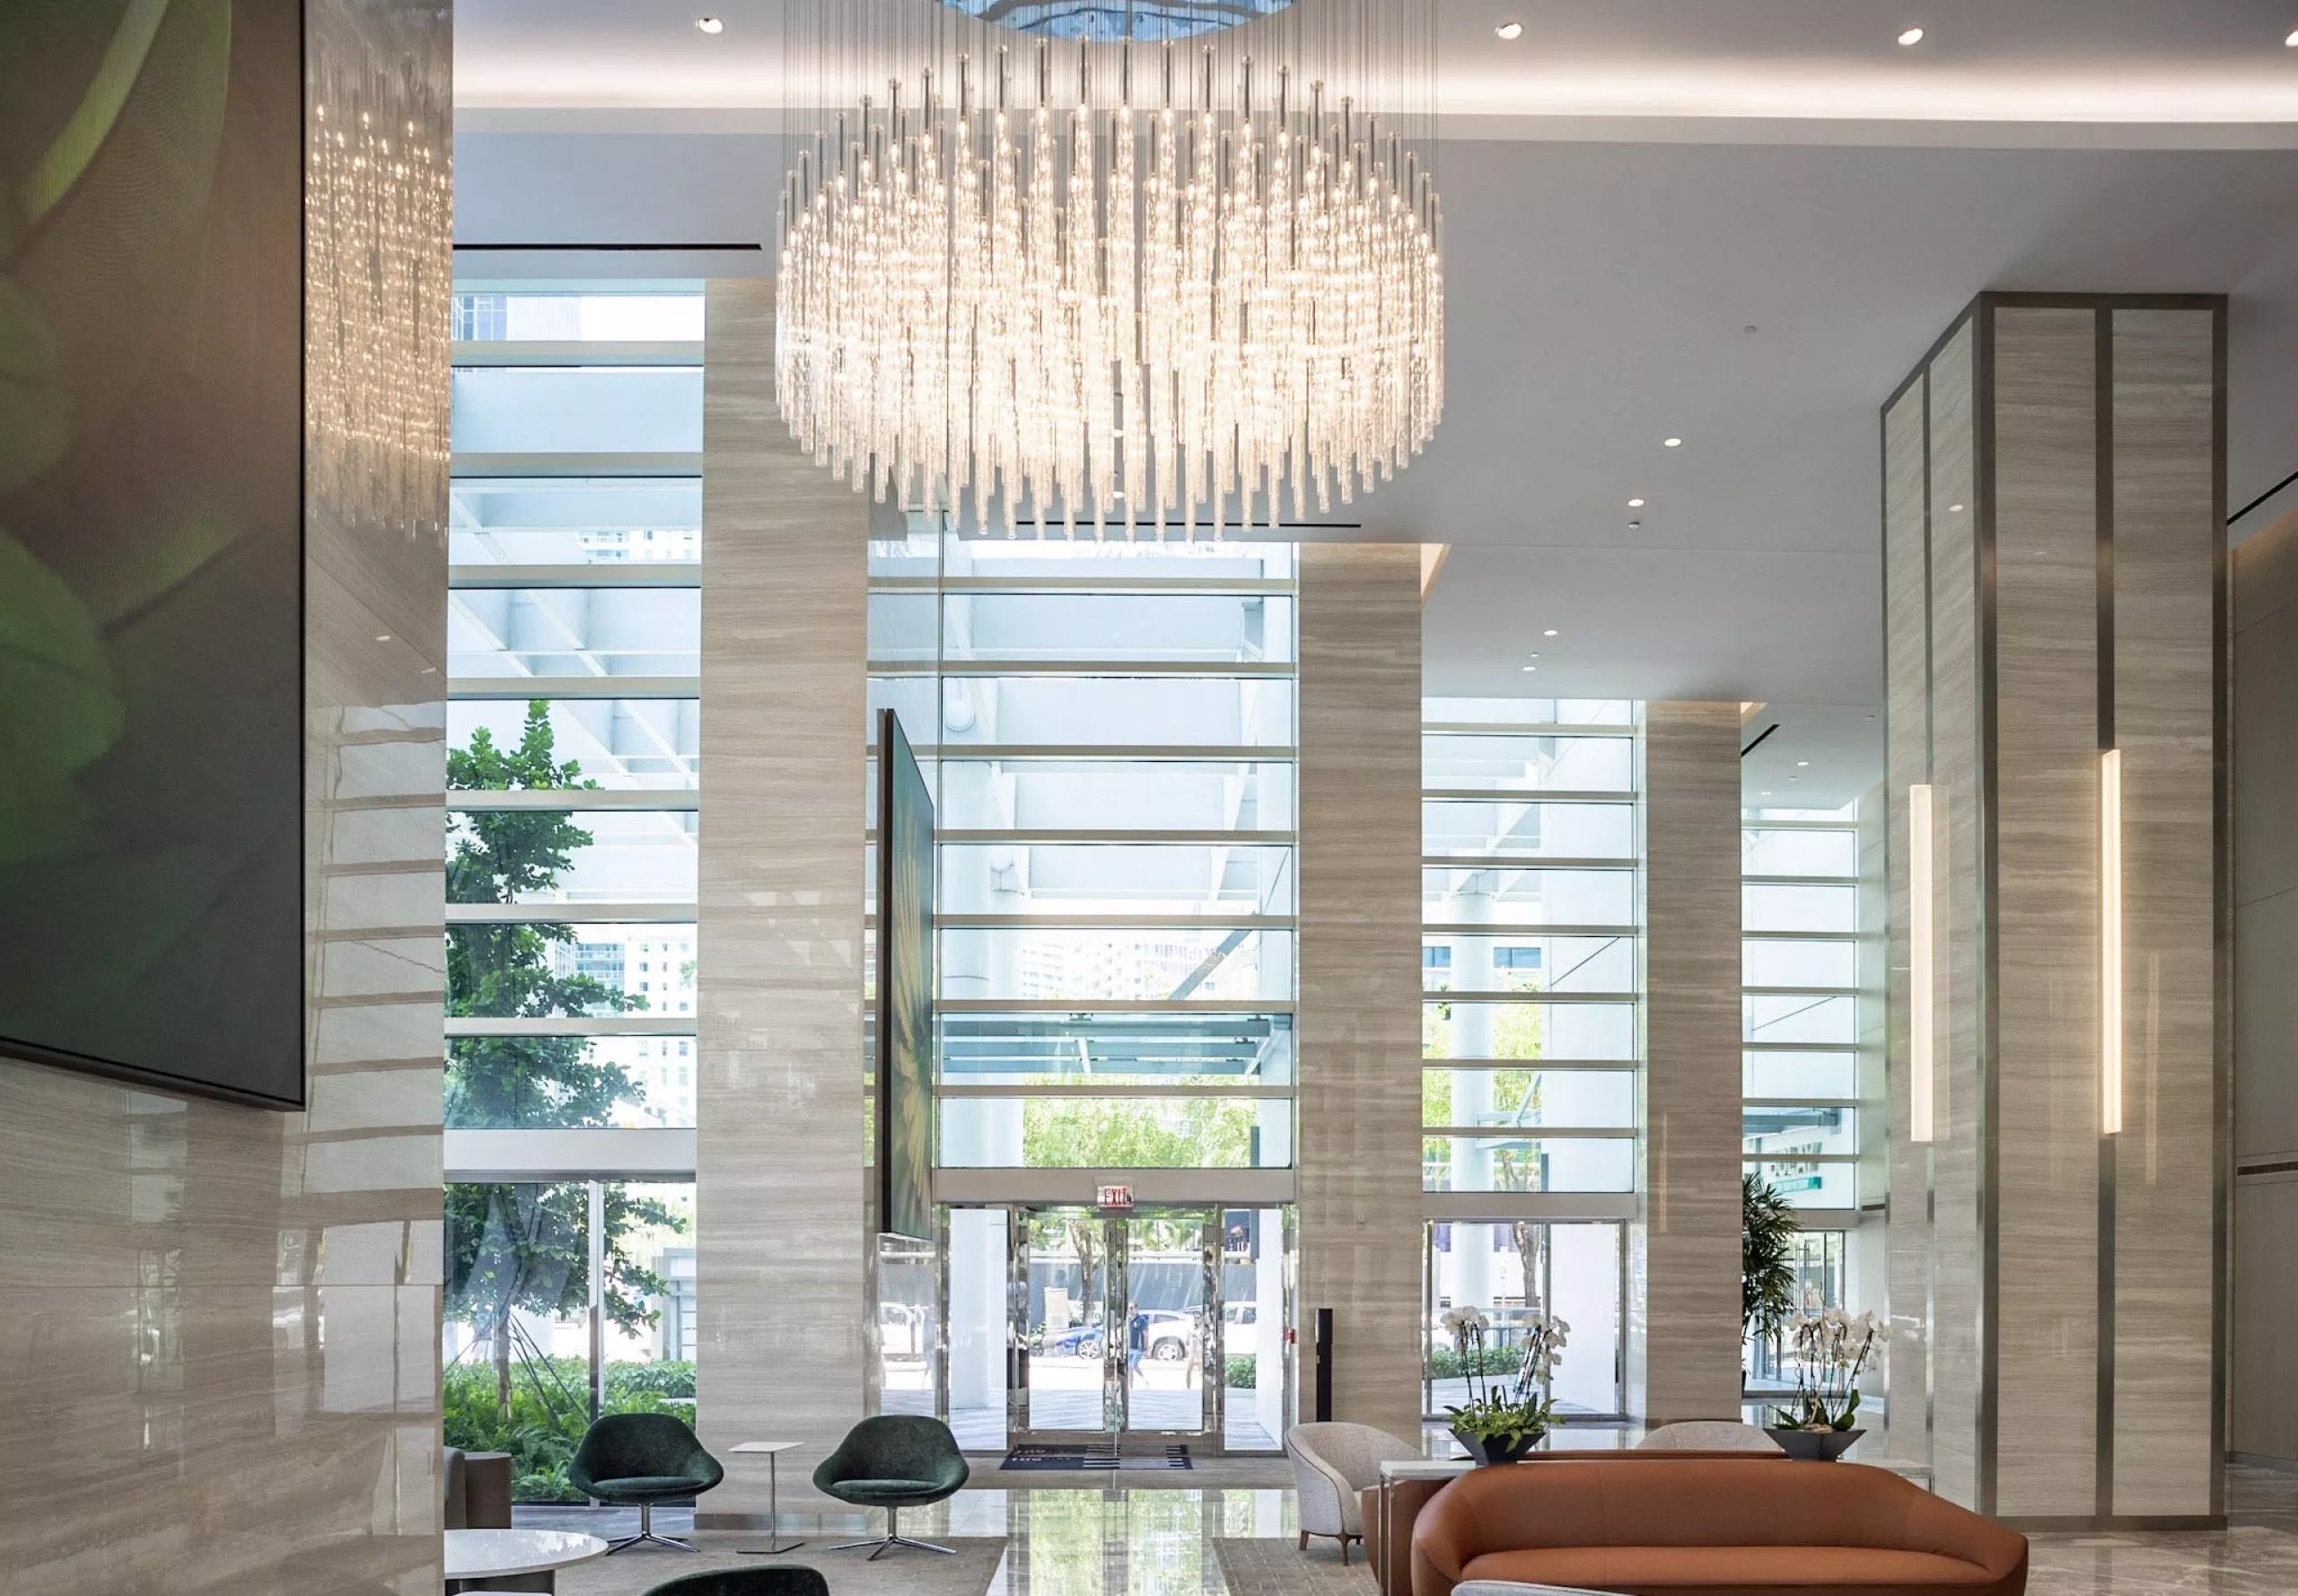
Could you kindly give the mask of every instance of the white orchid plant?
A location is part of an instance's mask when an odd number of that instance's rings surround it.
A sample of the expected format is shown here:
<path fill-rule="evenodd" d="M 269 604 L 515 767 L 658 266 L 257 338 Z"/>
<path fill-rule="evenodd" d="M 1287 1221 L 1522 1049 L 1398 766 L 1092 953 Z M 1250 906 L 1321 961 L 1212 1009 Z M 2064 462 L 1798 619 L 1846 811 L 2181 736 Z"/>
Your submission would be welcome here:
<path fill-rule="evenodd" d="M 1570 1328 L 1567 1322 L 1553 1315 L 1531 1314 L 1523 1321 L 1523 1353 L 1516 1377 L 1504 1387 L 1482 1372 L 1490 1320 L 1480 1309 L 1468 1306 L 1447 1311 L 1438 1322 L 1452 1339 L 1467 1374 L 1469 1399 L 1465 1406 L 1446 1407 L 1451 1427 L 1457 1433 L 1511 1443 L 1539 1438 L 1553 1423 L 1553 1402 L 1542 1395 L 1561 1357 Z"/>
<path fill-rule="evenodd" d="M 1882 1340 L 1883 1329 L 1871 1311 L 1855 1317 L 1839 1308 L 1829 1308 L 1817 1315 L 1798 1316 L 1788 1322 L 1787 1337 L 1796 1358 L 1798 1381 L 1794 1408 L 1775 1408 L 1775 1418 L 1783 1428 L 1842 1431 L 1852 1427 L 1861 1401 L 1857 1381 Z"/>

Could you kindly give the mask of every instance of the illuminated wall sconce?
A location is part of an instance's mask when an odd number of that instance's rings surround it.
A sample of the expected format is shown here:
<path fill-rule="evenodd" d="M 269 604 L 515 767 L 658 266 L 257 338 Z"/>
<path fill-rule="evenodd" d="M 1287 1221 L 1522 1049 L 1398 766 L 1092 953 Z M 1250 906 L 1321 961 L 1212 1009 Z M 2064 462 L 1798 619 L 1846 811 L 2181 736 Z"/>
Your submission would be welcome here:
<path fill-rule="evenodd" d="M 2122 1130 L 2123 1111 L 2123 872 L 2121 822 L 2121 772 L 2119 750 L 2108 750 L 2101 754 L 2101 1133 L 2111 1136 Z"/>
<path fill-rule="evenodd" d="M 1910 952 L 1909 989 L 1909 1082 L 1910 1139 L 1916 1144 L 1932 1144 L 1935 1139 L 1934 1050 L 1935 1036 L 1935 939 L 1933 790 L 1930 785 L 1914 785 L 1908 788 L 1908 855 Z"/>

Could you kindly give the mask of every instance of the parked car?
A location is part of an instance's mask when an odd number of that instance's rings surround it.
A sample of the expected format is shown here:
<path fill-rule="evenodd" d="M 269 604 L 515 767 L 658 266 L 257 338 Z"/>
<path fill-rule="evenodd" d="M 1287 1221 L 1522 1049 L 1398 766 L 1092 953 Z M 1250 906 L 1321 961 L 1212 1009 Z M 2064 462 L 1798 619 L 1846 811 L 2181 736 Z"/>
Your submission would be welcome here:
<path fill-rule="evenodd" d="M 1178 1362 L 1188 1358 L 1197 1344 L 1200 1327 L 1198 1315 L 1171 1311 L 1145 1310 L 1147 1321 L 1144 1340 L 1146 1357 L 1162 1362 Z"/>
<path fill-rule="evenodd" d="M 1098 1323 L 1083 1323 L 1051 1332 L 1042 1326 L 1031 1338 L 1033 1354 L 1049 1356 L 1068 1356 L 1096 1359 L 1103 1356 L 1103 1329 Z"/>

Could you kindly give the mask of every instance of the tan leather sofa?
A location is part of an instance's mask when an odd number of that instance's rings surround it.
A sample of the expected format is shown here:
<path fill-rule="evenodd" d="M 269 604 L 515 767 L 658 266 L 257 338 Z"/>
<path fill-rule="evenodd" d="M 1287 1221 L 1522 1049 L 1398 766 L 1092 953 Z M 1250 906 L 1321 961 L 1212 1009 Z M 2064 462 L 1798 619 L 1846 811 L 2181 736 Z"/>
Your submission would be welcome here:
<path fill-rule="evenodd" d="M 1412 1530 L 1420 1512 L 1450 1480 L 1440 1478 L 1411 1477 L 1391 1482 L 1384 1505 L 1379 1486 L 1361 1492 L 1360 1519 L 1364 1527 L 1365 1554 L 1383 1596 L 1408 1596 L 1411 1591 Z M 1533 1451 L 1519 1466 L 1568 1460 L 1638 1463 L 1697 1457 L 1744 1461 L 1788 1460 L 1775 1446 L 1767 1454 L 1743 1451 L 1660 1452 L 1633 1450 L 1567 1449 Z"/>
<path fill-rule="evenodd" d="M 1637 1463 L 1551 1460 L 1534 1465 L 1480 1469 L 1450 1482 L 1418 1514 L 1412 1556 L 1412 1596 L 1447 1596 L 1464 1580 L 1499 1580 L 1646 1596 L 1812 1596 L 1819 1592 L 1853 1592 L 1862 1596 L 2022 1596 L 2028 1570 L 2026 1538 L 1922 1490 L 1889 1471 L 1846 1463 L 1797 1463 L 1755 1457 L 1725 1460 L 1645 1452 Z"/>

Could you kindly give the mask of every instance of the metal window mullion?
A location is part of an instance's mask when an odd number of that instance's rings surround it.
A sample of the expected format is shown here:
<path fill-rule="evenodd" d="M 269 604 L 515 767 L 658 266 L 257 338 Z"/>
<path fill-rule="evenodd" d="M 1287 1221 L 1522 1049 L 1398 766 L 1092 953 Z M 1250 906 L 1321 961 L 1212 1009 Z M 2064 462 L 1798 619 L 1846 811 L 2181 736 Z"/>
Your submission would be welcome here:
<path fill-rule="evenodd" d="M 699 676 L 633 676 L 574 677 L 451 677 L 445 689 L 449 701 L 610 700 L 681 700 L 700 698 Z"/>
<path fill-rule="evenodd" d="M 495 591 L 551 590 L 676 591 L 700 587 L 702 568 L 700 561 L 660 561 L 566 563 L 539 566 L 513 565 L 459 565 L 449 568 L 450 592 Z M 454 529 L 482 531 L 500 529 Z"/>

